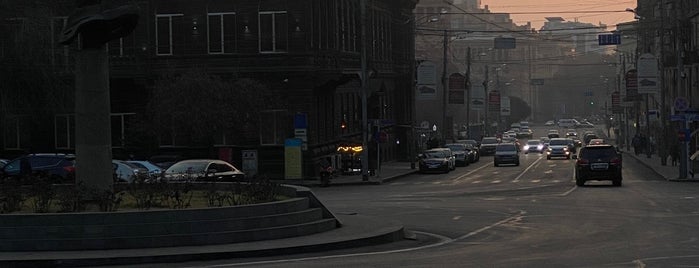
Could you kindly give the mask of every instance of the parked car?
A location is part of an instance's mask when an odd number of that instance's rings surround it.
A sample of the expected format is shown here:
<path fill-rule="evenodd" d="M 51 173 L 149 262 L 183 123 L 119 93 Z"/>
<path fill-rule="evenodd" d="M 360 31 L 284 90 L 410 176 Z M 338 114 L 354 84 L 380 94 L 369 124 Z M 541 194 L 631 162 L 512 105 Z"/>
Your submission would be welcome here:
<path fill-rule="evenodd" d="M 142 168 L 146 169 L 148 171 L 149 177 L 154 178 L 160 177 L 162 174 L 163 169 L 162 169 L 153 163 L 152 163 L 148 161 L 144 161 L 128 160 L 130 161 L 126 161 L 126 162 L 136 166 Z"/>
<path fill-rule="evenodd" d="M 582 147 L 575 165 L 575 178 L 577 186 L 583 186 L 586 181 L 593 180 L 611 180 L 614 186 L 621 186 L 622 182 L 622 160 L 621 156 L 614 146 L 607 144 L 602 144 L 600 145 L 590 145 Z"/>
<path fill-rule="evenodd" d="M 467 153 L 469 156 L 471 163 L 478 162 L 480 158 L 480 153 L 478 148 L 471 144 L 465 144 L 467 152 Z"/>
<path fill-rule="evenodd" d="M 164 173 L 162 178 L 166 181 L 205 181 L 228 182 L 244 179 L 245 174 L 237 168 L 231 164 L 222 160 L 210 159 L 193 159 L 180 161 L 172 165 Z"/>
<path fill-rule="evenodd" d="M 32 154 L 21 156 L 10 161 L 0 170 L 0 174 L 3 179 L 10 178 L 18 178 L 24 175 L 34 174 L 35 175 L 46 176 L 54 183 L 75 183 L 75 155 L 71 154 L 53 153 L 42 153 L 40 154 Z"/>
<path fill-rule="evenodd" d="M 481 155 L 491 155 L 495 153 L 496 146 L 500 143 L 500 140 L 496 137 L 484 137 L 481 141 L 479 149 Z"/>
<path fill-rule="evenodd" d="M 469 155 L 469 151 L 467 151 L 466 146 L 465 144 L 459 143 L 452 143 L 448 144 L 445 144 L 445 147 L 450 149 L 452 152 L 454 156 L 455 160 L 455 165 L 460 166 L 468 166 L 471 162 L 471 158 Z"/>
<path fill-rule="evenodd" d="M 156 165 L 162 169 L 164 170 L 168 168 L 175 163 L 179 161 L 185 160 L 185 159 L 182 155 L 174 154 L 165 154 L 161 155 L 157 155 L 150 157 L 148 161 Z"/>
<path fill-rule="evenodd" d="M 496 150 L 494 156 L 494 166 L 498 167 L 499 165 L 504 164 L 513 164 L 516 166 L 520 166 L 519 151 L 518 146 L 513 143 L 501 143 L 496 146 Z"/>
<path fill-rule="evenodd" d="M 113 174 L 115 182 L 125 182 L 130 183 L 137 179 L 137 178 L 141 178 L 145 180 L 149 178 L 149 173 L 147 169 L 139 167 L 131 163 L 125 161 L 117 160 L 111 160 L 114 167 L 114 172 Z"/>
<path fill-rule="evenodd" d="M 455 168 L 455 160 L 452 154 L 450 149 L 446 148 L 435 148 L 427 150 L 418 156 L 419 160 L 419 171 L 423 173 L 436 171 L 439 172 L 447 173 Z"/>
<path fill-rule="evenodd" d="M 568 139 L 562 138 L 552 138 L 549 143 L 548 150 L 546 151 L 548 161 L 554 157 L 563 157 L 567 159 L 571 159 L 571 153 Z"/>
<path fill-rule="evenodd" d="M 523 149 L 524 153 L 527 154 L 530 152 L 536 152 L 543 153 L 545 149 L 545 147 L 543 143 L 539 140 L 534 139 L 532 140 L 528 140 L 526 144 Z"/>
<path fill-rule="evenodd" d="M 10 160 L 8 159 L 0 159 L 0 168 L 4 167 Z"/>

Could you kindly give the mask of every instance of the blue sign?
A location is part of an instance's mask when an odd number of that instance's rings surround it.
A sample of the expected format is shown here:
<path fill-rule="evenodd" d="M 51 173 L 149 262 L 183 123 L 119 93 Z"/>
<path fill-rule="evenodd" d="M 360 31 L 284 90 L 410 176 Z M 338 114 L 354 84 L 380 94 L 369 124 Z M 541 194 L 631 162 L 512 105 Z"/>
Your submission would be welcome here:
<path fill-rule="evenodd" d="M 308 116 L 304 113 L 298 113 L 294 115 L 294 128 L 299 129 L 303 129 L 308 128 L 307 117 Z"/>
<path fill-rule="evenodd" d="M 617 45 L 621 44 L 621 35 L 619 34 L 601 34 L 599 35 L 598 36 L 598 41 L 600 46 L 605 45 Z"/>

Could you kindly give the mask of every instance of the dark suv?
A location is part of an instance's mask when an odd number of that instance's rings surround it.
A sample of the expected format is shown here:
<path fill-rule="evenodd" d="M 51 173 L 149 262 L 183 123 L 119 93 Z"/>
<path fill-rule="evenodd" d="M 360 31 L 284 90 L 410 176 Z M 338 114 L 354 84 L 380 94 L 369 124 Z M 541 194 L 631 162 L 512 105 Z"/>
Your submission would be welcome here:
<path fill-rule="evenodd" d="M 54 183 L 74 183 L 75 177 L 75 156 L 71 154 L 47 153 L 45 154 L 31 154 L 22 156 L 14 159 L 6 164 L 0 171 L 1 179 L 12 178 L 18 178 L 25 175 L 34 174 L 32 175 L 46 176 Z"/>
<path fill-rule="evenodd" d="M 576 186 L 583 186 L 587 180 L 611 180 L 614 186 L 621 186 L 622 182 L 622 158 L 614 146 L 606 144 L 599 145 L 589 145 L 581 148 L 575 166 L 575 170 Z"/>

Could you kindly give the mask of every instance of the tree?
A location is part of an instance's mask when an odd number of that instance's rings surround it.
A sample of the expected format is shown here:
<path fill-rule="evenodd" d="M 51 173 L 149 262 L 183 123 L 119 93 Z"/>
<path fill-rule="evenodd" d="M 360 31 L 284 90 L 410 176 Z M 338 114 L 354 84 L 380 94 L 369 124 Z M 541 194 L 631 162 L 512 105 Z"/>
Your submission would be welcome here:
<path fill-rule="evenodd" d="M 218 136 L 224 136 L 240 145 L 240 141 L 244 141 L 258 138 L 245 133 L 257 133 L 261 111 L 268 108 L 281 106 L 281 101 L 263 83 L 250 79 L 239 79 L 232 81 L 225 80 L 218 76 L 207 74 L 203 69 L 192 69 L 180 75 L 167 75 L 156 81 L 154 92 L 149 102 L 147 111 L 149 125 L 155 127 L 153 133 L 157 133 L 161 137 L 169 137 L 179 145 L 188 145 L 209 146 L 214 144 Z"/>
<path fill-rule="evenodd" d="M 531 114 L 531 107 L 523 100 L 519 98 L 514 96 L 510 96 L 511 114 L 510 118 L 511 122 L 518 122 L 526 120 Z"/>

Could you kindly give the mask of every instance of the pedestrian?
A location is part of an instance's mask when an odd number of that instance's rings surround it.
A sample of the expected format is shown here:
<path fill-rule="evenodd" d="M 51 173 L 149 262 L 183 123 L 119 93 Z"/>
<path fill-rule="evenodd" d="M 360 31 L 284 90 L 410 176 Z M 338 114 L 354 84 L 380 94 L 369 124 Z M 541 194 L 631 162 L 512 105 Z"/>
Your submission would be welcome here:
<path fill-rule="evenodd" d="M 677 166 L 679 158 L 679 153 L 680 155 L 679 149 L 679 145 L 675 142 L 674 142 L 670 145 L 670 149 L 671 165 L 673 166 Z"/>
<path fill-rule="evenodd" d="M 638 134 L 637 134 L 633 137 L 632 142 L 632 146 L 634 147 L 634 151 L 635 155 L 639 155 L 640 151 L 640 138 Z"/>

